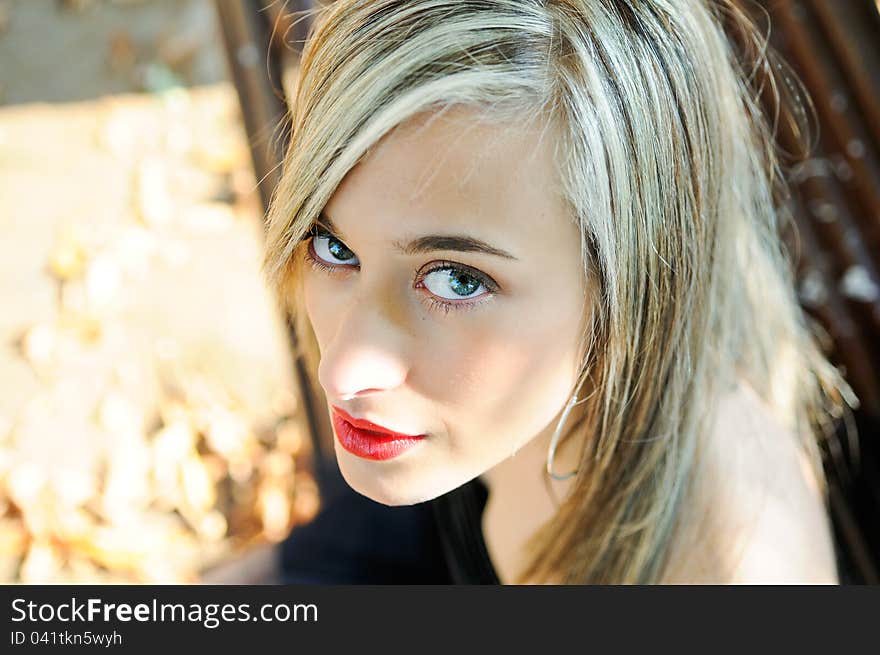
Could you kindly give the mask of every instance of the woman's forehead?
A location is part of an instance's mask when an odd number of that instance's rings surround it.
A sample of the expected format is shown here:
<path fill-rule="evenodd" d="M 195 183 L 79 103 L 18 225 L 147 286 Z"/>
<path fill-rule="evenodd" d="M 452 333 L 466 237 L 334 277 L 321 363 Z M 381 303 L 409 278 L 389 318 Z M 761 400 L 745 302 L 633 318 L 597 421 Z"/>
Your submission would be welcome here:
<path fill-rule="evenodd" d="M 385 136 L 345 178 L 326 207 L 326 213 L 345 232 L 351 220 L 361 224 L 365 219 L 377 230 L 401 225 L 402 220 L 409 229 L 465 228 L 483 229 L 492 234 L 507 233 L 516 241 L 532 239 L 536 231 L 545 231 L 555 218 L 563 224 L 569 223 L 561 196 L 554 157 L 555 147 L 551 133 L 540 125 L 508 122 L 489 122 L 474 110 L 460 106 L 440 114 L 422 114 L 402 124 Z"/>

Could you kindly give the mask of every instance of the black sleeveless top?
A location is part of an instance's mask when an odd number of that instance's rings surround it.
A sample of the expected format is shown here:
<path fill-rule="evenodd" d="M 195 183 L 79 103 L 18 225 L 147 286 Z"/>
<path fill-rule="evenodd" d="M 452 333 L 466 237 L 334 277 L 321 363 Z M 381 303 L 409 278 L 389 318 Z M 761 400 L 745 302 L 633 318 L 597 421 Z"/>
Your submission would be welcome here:
<path fill-rule="evenodd" d="M 377 503 L 354 491 L 343 479 L 334 462 L 324 463 L 319 462 L 316 472 L 322 498 L 322 506 L 317 516 L 308 523 L 296 526 L 281 546 L 281 582 L 288 584 L 500 584 L 487 551 L 482 534 L 482 513 L 488 497 L 488 490 L 479 477 L 431 501 L 408 506 L 390 507 Z"/>
<path fill-rule="evenodd" d="M 478 477 L 458 488 L 431 501 L 443 551 L 454 584 L 500 584 L 485 543 L 482 531 L 482 515 L 488 496 L 488 488 Z"/>

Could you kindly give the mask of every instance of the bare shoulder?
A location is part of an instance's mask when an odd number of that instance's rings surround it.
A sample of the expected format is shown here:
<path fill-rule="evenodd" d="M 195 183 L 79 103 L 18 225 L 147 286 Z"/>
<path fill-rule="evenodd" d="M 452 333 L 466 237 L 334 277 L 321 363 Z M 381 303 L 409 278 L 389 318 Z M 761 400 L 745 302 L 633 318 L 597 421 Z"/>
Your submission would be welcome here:
<path fill-rule="evenodd" d="M 703 463 L 695 482 L 682 536 L 671 552 L 668 582 L 754 584 L 782 584 L 791 583 L 834 584 L 838 582 L 832 535 L 821 486 L 795 432 L 783 426 L 751 388 L 741 385 L 721 398 L 713 429 L 705 441 Z"/>

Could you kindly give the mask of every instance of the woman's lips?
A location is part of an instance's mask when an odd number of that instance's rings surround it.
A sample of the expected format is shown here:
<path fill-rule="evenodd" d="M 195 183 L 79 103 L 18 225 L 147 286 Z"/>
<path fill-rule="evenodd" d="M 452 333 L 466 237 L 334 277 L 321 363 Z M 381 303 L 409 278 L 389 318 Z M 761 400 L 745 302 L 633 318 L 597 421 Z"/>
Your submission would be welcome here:
<path fill-rule="evenodd" d="M 365 459 L 378 460 L 386 460 L 397 456 L 422 441 L 428 435 L 409 435 L 398 433 L 363 419 L 356 419 L 337 407 L 331 405 L 334 430 L 340 443 L 345 450 Z"/>

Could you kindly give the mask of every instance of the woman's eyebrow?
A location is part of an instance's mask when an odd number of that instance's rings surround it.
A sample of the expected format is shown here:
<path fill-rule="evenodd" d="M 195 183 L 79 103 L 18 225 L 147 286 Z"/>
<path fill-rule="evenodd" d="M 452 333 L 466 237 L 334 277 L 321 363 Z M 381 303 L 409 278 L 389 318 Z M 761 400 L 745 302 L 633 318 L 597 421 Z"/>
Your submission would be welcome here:
<path fill-rule="evenodd" d="M 479 239 L 465 235 L 427 235 L 415 238 L 405 243 L 398 241 L 393 242 L 393 246 L 405 254 L 410 255 L 439 251 L 475 252 L 492 255 L 513 260 L 519 260 L 516 256 L 502 249 L 493 246 Z M 326 214 L 322 213 L 318 222 L 335 235 L 343 236 L 332 221 Z"/>

